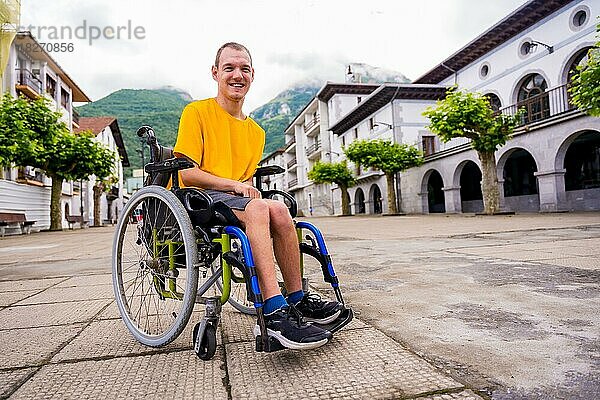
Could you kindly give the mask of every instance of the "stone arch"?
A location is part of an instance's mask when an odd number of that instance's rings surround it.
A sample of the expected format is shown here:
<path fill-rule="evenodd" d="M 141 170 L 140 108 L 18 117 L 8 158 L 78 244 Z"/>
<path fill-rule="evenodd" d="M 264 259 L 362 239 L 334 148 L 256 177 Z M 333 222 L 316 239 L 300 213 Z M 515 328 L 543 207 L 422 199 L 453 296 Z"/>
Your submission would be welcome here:
<path fill-rule="evenodd" d="M 443 189 L 444 185 L 442 175 L 435 169 L 430 169 L 424 174 L 421 186 L 421 191 L 424 196 L 423 199 L 423 211 L 430 213 L 446 213 L 445 204 L 445 197 Z"/>
<path fill-rule="evenodd" d="M 594 46 L 594 42 L 585 42 L 579 44 L 577 48 L 570 53 L 568 57 L 567 56 L 561 67 L 560 72 L 559 80 L 560 84 L 569 84 L 569 76 L 572 64 L 576 59 L 580 57 L 583 52 L 586 52 Z"/>
<path fill-rule="evenodd" d="M 481 187 L 482 173 L 480 168 L 473 160 L 465 160 L 458 165 L 455 171 L 454 178 L 460 188 L 461 212 L 479 212 L 483 211 L 483 196 Z"/>
<path fill-rule="evenodd" d="M 516 80 L 516 83 L 513 89 L 511 97 L 511 103 L 513 104 L 518 103 L 518 98 L 519 90 L 524 82 L 532 75 L 538 74 L 542 76 L 546 82 L 548 87 L 552 87 L 553 83 L 549 79 L 545 72 L 540 69 L 528 69 L 521 74 L 520 78 Z"/>
<path fill-rule="evenodd" d="M 369 202 L 370 206 L 369 213 L 372 214 L 382 214 L 383 210 L 383 201 L 382 194 L 381 190 L 378 185 L 374 183 L 371 186 L 369 190 Z"/>
<path fill-rule="evenodd" d="M 556 170 L 565 170 L 565 191 L 576 190 L 594 189 L 600 187 L 600 132 L 591 129 L 578 131 L 574 133 L 564 140 L 559 147 L 556 157 L 555 164 Z"/>
<path fill-rule="evenodd" d="M 354 195 L 354 202 L 355 214 L 365 214 L 366 212 L 366 208 L 364 190 L 363 192 L 362 188 L 357 188 Z"/>
<path fill-rule="evenodd" d="M 514 147 L 504 153 L 498 163 L 498 170 L 502 173 L 502 177 L 504 189 L 504 198 L 509 197 L 538 194 L 537 179 L 535 176 L 535 172 L 539 171 L 538 163 L 530 151 L 521 147 Z"/>

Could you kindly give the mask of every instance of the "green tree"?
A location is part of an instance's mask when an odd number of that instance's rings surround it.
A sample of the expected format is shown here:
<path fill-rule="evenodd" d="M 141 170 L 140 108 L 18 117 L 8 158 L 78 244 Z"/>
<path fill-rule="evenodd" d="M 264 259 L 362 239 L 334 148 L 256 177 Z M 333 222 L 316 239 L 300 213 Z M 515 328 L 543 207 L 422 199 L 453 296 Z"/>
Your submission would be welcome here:
<path fill-rule="evenodd" d="M 520 120 L 520 112 L 513 116 L 495 113 L 486 97 L 480 93 L 464 92 L 454 88 L 449 90 L 445 99 L 438 101 L 435 107 L 430 107 L 422 114 L 430 119 L 429 129 L 438 135 L 442 141 L 447 142 L 455 138 L 463 137 L 471 140 L 471 145 L 477 153 L 482 165 L 482 190 L 484 206 L 484 213 L 493 214 L 499 212 L 500 196 L 496 166 L 495 151 L 508 140 Z"/>
<path fill-rule="evenodd" d="M 349 160 L 364 166 L 381 170 L 385 173 L 387 184 L 387 189 L 388 209 L 390 214 L 395 214 L 399 212 L 396 205 L 396 194 L 394 180 L 395 174 L 404 170 L 421 165 L 423 161 L 422 153 L 415 146 L 404 144 L 393 143 L 380 139 L 374 140 L 360 140 L 352 142 L 344 151 Z"/>
<path fill-rule="evenodd" d="M 588 60 L 586 64 L 577 67 L 578 71 L 571 80 L 569 90 L 572 96 L 572 102 L 579 108 L 586 111 L 589 115 L 596 116 L 600 116 L 600 42 L 597 42 L 594 48 L 590 49 L 588 53 Z M 600 23 L 596 28 L 600 33 Z"/>
<path fill-rule="evenodd" d="M 5 95 L 0 106 L 0 163 L 7 165 L 29 166 L 41 169 L 52 179 L 50 214 L 51 230 L 62 230 L 62 214 L 60 203 L 63 180 L 74 180 L 87 179 L 94 174 L 100 179 L 105 179 L 112 175 L 116 156 L 114 152 L 95 140 L 92 132 L 84 132 L 76 135 L 70 132 L 65 124 L 60 120 L 61 114 L 50 109 L 46 100 L 42 98 L 32 101 Z"/>
<path fill-rule="evenodd" d="M 355 181 L 345 161 L 336 163 L 330 163 L 317 161 L 308 173 L 309 179 L 318 184 L 323 183 L 335 183 L 340 187 L 342 199 L 342 215 L 351 215 L 349 200 L 348 188 L 354 185 Z"/>

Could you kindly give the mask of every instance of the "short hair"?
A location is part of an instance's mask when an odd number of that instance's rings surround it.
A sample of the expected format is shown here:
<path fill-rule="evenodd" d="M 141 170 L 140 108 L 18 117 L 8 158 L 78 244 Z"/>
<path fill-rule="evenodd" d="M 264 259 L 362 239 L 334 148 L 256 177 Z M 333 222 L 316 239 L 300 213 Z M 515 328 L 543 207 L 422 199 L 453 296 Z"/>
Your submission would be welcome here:
<path fill-rule="evenodd" d="M 215 64 L 214 64 L 217 68 L 219 65 L 220 57 L 223 50 L 223 49 L 227 48 L 231 48 L 240 51 L 244 51 L 247 53 L 250 60 L 250 65 L 252 65 L 252 59 L 251 55 L 249 51 L 244 45 L 234 42 L 228 42 L 224 44 L 218 49 L 215 59 Z"/>

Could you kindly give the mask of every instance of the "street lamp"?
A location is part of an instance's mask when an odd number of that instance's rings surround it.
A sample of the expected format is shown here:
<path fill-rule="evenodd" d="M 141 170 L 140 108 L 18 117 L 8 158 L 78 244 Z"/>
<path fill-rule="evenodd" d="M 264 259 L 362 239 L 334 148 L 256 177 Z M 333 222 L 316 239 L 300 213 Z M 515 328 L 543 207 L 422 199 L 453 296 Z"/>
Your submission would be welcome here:
<path fill-rule="evenodd" d="M 373 126 L 373 127 L 377 127 L 381 125 L 388 127 L 388 129 L 392 129 L 393 128 L 392 124 L 387 123 L 383 122 L 374 121 Z"/>

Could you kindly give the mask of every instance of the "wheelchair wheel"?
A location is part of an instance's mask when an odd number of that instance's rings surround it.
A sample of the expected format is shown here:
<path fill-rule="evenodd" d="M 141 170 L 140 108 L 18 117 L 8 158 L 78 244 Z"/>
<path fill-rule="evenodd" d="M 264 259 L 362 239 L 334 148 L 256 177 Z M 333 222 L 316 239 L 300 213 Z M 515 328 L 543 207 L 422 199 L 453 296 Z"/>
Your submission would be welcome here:
<path fill-rule="evenodd" d="M 130 332 L 140 342 L 149 346 L 162 346 L 174 340 L 183 330 L 191 315 L 195 300 L 198 281 L 198 256 L 195 238 L 189 216 L 175 195 L 164 188 L 157 186 L 149 186 L 141 189 L 128 201 L 124 208 L 116 230 L 113 245 L 113 285 L 116 299 L 122 319 Z"/>
<path fill-rule="evenodd" d="M 206 326 L 203 335 L 201 339 L 199 351 L 195 352 L 198 358 L 205 361 L 211 360 L 216 351 L 217 344 L 216 333 L 216 327 L 209 323 Z M 199 324 L 197 324 L 194 329 L 193 334 L 193 343 L 196 343 L 198 332 Z"/>

